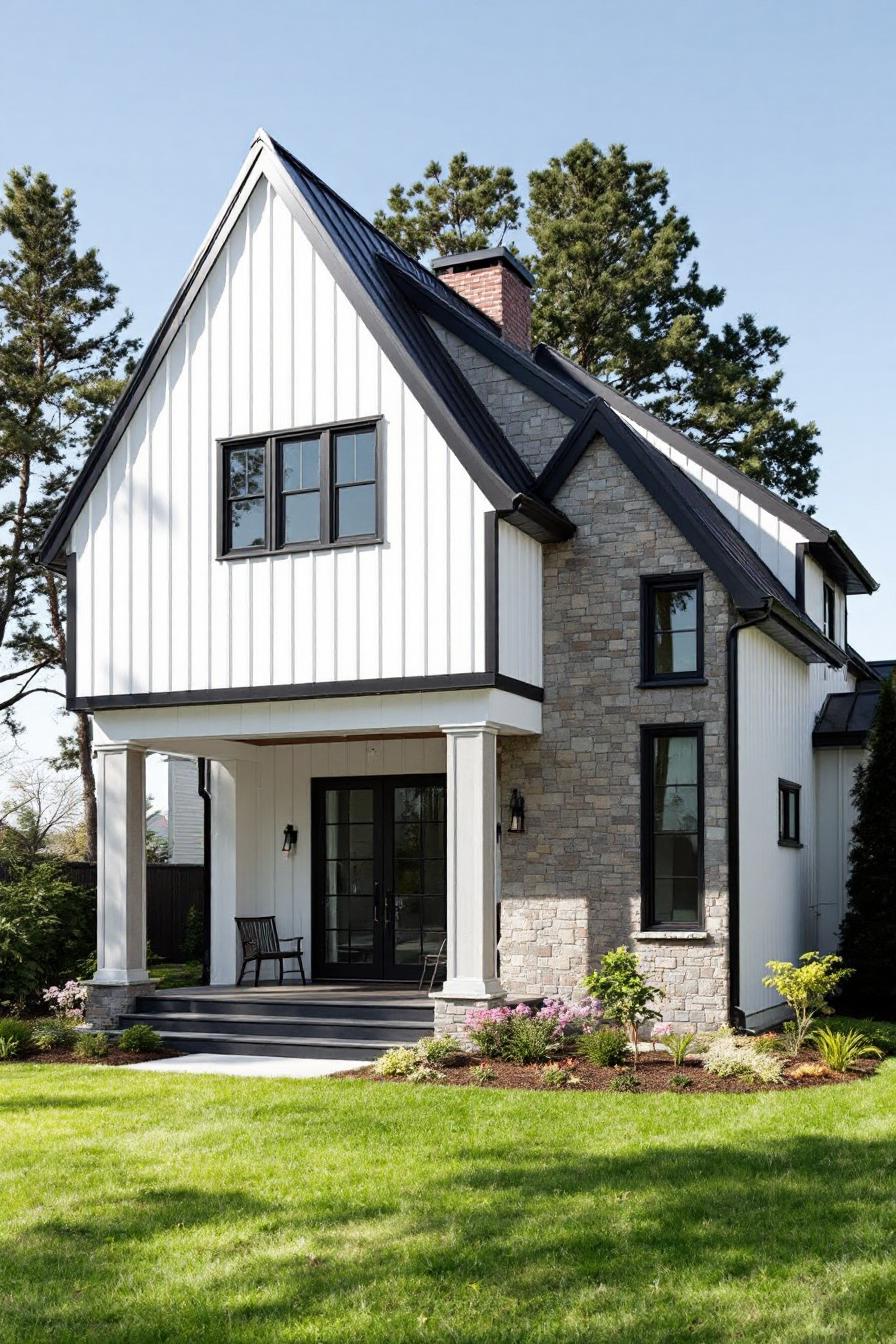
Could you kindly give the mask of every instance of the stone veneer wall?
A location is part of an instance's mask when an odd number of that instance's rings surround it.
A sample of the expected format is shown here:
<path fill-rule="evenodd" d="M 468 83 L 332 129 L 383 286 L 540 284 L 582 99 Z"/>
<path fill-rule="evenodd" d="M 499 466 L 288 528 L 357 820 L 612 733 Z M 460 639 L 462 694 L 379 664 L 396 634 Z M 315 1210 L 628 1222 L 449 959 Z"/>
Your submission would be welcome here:
<path fill-rule="evenodd" d="M 472 347 L 436 322 L 429 323 L 493 418 L 500 426 L 524 461 L 536 475 L 541 471 L 572 426 L 571 418 L 563 414 Z"/>
<path fill-rule="evenodd" d="M 650 496 L 601 438 L 588 449 L 554 501 L 579 529 L 572 541 L 544 546 L 544 704 L 542 737 L 500 739 L 501 815 L 508 816 L 510 789 L 521 788 L 526 802 L 526 832 L 517 838 L 505 830 L 502 843 L 501 980 L 508 993 L 570 992 L 606 950 L 623 943 L 637 948 L 643 969 L 668 991 L 662 1013 L 669 1020 L 712 1028 L 727 1020 L 728 920 L 725 636 L 733 614 L 726 592 Z M 684 722 L 704 724 L 705 840 L 705 934 L 641 934 L 640 726 Z M 640 690 L 640 575 L 703 570 L 706 686 Z"/>

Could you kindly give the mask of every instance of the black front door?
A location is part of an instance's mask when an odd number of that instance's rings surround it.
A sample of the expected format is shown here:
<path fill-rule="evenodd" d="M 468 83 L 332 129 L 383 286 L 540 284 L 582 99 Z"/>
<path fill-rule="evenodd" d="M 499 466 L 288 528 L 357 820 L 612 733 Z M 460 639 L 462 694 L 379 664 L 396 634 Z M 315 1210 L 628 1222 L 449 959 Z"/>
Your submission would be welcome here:
<path fill-rule="evenodd" d="M 313 786 L 313 974 L 318 978 L 417 980 L 425 953 L 438 951 L 446 935 L 446 807 L 444 775 L 316 780 Z"/>

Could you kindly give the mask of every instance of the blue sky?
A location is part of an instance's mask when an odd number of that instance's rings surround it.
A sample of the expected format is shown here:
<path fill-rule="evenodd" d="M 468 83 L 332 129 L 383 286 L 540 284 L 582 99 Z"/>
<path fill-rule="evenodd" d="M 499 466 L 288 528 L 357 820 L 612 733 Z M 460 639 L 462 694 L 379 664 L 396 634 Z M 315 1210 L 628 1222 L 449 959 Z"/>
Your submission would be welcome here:
<path fill-rule="evenodd" d="M 144 340 L 151 335 L 228 187 L 258 124 L 267 128 L 368 215 L 381 204 L 391 183 L 415 178 L 428 160 L 464 148 L 477 161 L 509 163 L 523 185 L 528 171 L 587 135 L 602 147 L 615 140 L 670 171 L 672 198 L 689 215 L 699 237 L 703 278 L 727 286 L 730 313 L 749 310 L 789 333 L 785 384 L 803 417 L 819 422 L 824 450 L 817 516 L 843 534 L 883 585 L 876 599 L 852 599 L 850 638 L 868 657 L 896 656 L 896 465 L 888 403 L 894 370 L 894 71 L 896 7 L 881 0 L 813 1 L 655 0 L 495 4 L 457 0 L 450 6 L 400 0 L 318 2 L 154 0 L 152 4 L 31 0 L 7 10 L 0 129 L 0 172 L 27 162 L 77 190 L 84 242 L 96 245 Z"/>

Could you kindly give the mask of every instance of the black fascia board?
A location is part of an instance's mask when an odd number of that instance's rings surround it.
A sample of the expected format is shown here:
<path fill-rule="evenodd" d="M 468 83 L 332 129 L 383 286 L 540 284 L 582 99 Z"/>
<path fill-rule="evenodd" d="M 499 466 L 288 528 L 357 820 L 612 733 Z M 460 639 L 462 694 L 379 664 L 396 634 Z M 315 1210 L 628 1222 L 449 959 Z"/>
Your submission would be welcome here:
<path fill-rule="evenodd" d="M 56 562 L 71 525 L 100 476 L 125 428 L 132 409 L 146 389 L 165 356 L 173 334 L 217 257 L 231 222 L 242 209 L 261 175 L 259 162 L 264 146 L 256 140 L 253 145 L 242 175 L 227 198 L 191 266 L 110 413 L 72 485 L 46 530 L 40 545 L 40 561 L 48 568 L 57 569 Z"/>
<path fill-rule="evenodd" d="M 879 588 L 878 583 L 838 533 L 832 531 L 825 542 L 809 542 L 807 548 L 809 552 L 829 577 L 833 578 L 845 592 L 852 595 L 873 593 Z"/>
<path fill-rule="evenodd" d="M 533 349 L 533 358 L 541 367 L 564 374 L 569 381 L 577 383 L 594 395 L 602 397 L 611 408 L 632 419 L 643 428 L 655 433 L 667 443 L 688 455 L 696 462 L 707 467 L 741 493 L 796 529 L 802 529 L 808 537 L 823 542 L 829 540 L 831 531 L 812 516 L 783 500 L 765 486 L 747 476 L 715 453 L 690 439 L 680 431 L 666 424 L 655 415 L 595 377 L 549 346 L 540 343 Z"/>
<path fill-rule="evenodd" d="M 501 338 L 496 329 L 493 334 L 472 317 L 468 318 L 451 302 L 430 289 L 389 258 L 380 255 L 378 262 L 406 297 L 425 314 L 442 325 L 563 413 L 575 419 L 591 399 L 584 389 L 580 395 Z"/>
<path fill-rule="evenodd" d="M 818 655 L 819 659 L 834 667 L 846 667 L 848 660 L 846 652 L 826 637 L 814 624 L 802 619 L 777 599 L 773 599 L 771 619 L 778 621 L 808 648 Z"/>
<path fill-rule="evenodd" d="M 540 498 L 529 494 L 519 494 L 514 499 L 512 512 L 499 515 L 509 521 L 516 521 L 516 525 L 540 541 L 559 541 L 568 540 L 576 533 L 576 527 L 565 514 Z"/>

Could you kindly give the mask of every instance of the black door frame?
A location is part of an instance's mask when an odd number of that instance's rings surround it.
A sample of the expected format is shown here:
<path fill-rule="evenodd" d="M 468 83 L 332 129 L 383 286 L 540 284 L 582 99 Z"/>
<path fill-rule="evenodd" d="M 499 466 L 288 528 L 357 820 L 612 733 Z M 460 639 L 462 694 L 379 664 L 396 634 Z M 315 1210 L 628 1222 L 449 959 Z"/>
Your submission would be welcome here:
<path fill-rule="evenodd" d="M 396 787 L 440 784 L 447 789 L 447 774 L 437 772 L 419 772 L 410 774 L 316 777 L 312 781 L 311 910 L 312 978 L 354 981 L 418 981 L 421 969 L 419 963 L 399 967 L 388 953 L 395 926 L 394 847 L 389 838 L 394 834 L 394 791 Z M 372 962 L 359 965 L 327 962 L 325 952 L 325 935 L 326 923 L 324 918 L 326 850 L 324 796 L 329 788 L 373 788 L 374 865 L 374 941 Z"/>

